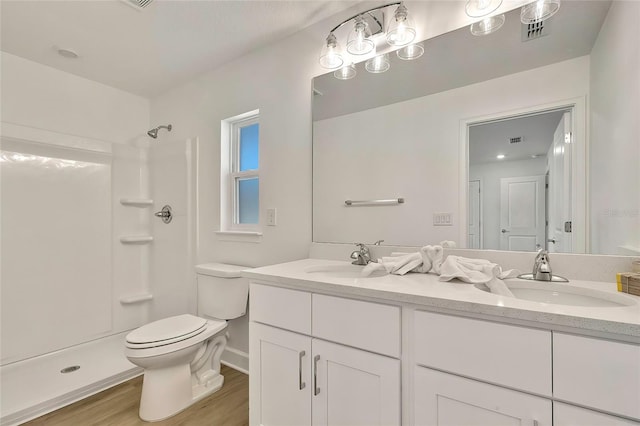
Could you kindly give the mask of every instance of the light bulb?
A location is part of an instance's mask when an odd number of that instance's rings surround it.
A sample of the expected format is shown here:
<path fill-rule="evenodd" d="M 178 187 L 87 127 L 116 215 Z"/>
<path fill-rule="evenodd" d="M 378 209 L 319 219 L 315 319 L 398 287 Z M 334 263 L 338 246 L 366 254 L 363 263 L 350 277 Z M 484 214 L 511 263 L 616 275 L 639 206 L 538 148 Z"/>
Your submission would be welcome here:
<path fill-rule="evenodd" d="M 354 78 L 357 74 L 355 65 L 354 64 L 350 64 L 344 66 L 338 70 L 334 71 L 334 77 L 340 80 L 346 80 Z"/>
<path fill-rule="evenodd" d="M 321 66 L 328 69 L 335 69 L 341 67 L 344 63 L 344 59 L 340 48 L 336 38 L 334 34 L 330 33 L 322 50 L 319 60 Z"/>
<path fill-rule="evenodd" d="M 402 46 L 411 43 L 415 38 L 416 32 L 411 22 L 409 21 L 407 8 L 401 3 L 396 10 L 394 15 L 394 19 L 391 24 L 387 32 L 386 38 L 388 43 L 393 46 Z"/>
<path fill-rule="evenodd" d="M 385 72 L 390 68 L 390 64 L 388 54 L 384 53 L 386 54 L 379 55 L 370 59 L 365 62 L 365 68 L 368 72 L 373 73 L 381 73 Z"/>
<path fill-rule="evenodd" d="M 361 16 L 357 16 L 355 20 L 354 28 L 350 34 L 347 44 L 347 52 L 354 55 L 363 55 L 369 53 L 375 48 L 375 44 L 370 38 L 370 34 L 368 26 Z"/>

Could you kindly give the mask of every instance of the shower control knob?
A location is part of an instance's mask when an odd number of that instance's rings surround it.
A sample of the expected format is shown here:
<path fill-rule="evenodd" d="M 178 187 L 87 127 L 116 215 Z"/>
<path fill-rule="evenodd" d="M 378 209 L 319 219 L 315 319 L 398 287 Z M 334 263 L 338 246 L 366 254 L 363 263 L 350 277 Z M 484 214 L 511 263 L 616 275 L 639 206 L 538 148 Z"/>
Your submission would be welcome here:
<path fill-rule="evenodd" d="M 164 223 L 167 224 L 171 222 L 172 218 L 172 210 L 170 206 L 169 205 L 165 205 L 162 209 L 162 210 L 155 213 L 153 214 L 157 217 L 161 218 Z"/>

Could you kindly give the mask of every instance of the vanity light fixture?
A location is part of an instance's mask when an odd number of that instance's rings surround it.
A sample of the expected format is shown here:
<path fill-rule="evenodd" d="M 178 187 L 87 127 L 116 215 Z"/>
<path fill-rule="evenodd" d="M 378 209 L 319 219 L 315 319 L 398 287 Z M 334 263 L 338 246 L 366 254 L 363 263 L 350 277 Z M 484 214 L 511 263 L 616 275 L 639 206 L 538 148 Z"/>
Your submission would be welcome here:
<path fill-rule="evenodd" d="M 537 0 L 522 7 L 521 12 L 521 22 L 524 24 L 534 24 L 545 20 L 551 17 L 559 10 L 561 1 L 559 0 Z"/>
<path fill-rule="evenodd" d="M 389 57 L 387 53 L 385 53 L 374 57 L 367 60 L 365 64 L 365 68 L 368 72 L 373 73 L 382 73 L 387 71 L 390 67 Z"/>
<path fill-rule="evenodd" d="M 424 47 L 423 43 L 415 43 L 406 46 L 396 51 L 398 58 L 405 60 L 413 60 L 418 58 L 423 55 L 424 51 Z"/>
<path fill-rule="evenodd" d="M 328 36 L 327 36 L 325 45 L 323 47 L 319 60 L 321 66 L 325 68 L 332 69 L 340 68 L 345 62 L 343 53 L 339 44 L 332 30 Z"/>
<path fill-rule="evenodd" d="M 495 157 L 500 160 L 505 158 L 505 155 L 503 154 L 499 154 Z"/>
<path fill-rule="evenodd" d="M 490 34 L 495 32 L 502 27 L 505 22 L 505 15 L 503 14 L 487 17 L 480 21 L 474 22 L 470 27 L 470 32 L 475 36 L 482 36 Z"/>
<path fill-rule="evenodd" d="M 335 71 L 334 72 L 334 77 L 340 80 L 347 80 L 351 79 L 355 77 L 357 73 L 356 69 L 355 64 L 351 63 L 351 64 L 343 66 L 343 67 Z"/>
<path fill-rule="evenodd" d="M 476 18 L 479 17 L 484 17 L 490 14 L 498 9 L 502 3 L 502 0 L 468 0 L 465 7 L 465 11 L 468 16 Z"/>
<path fill-rule="evenodd" d="M 475 18 L 484 18 L 481 20 L 473 23 L 470 27 L 470 32 L 475 36 L 482 36 L 490 34 L 502 27 L 505 21 L 505 15 L 503 14 L 492 16 L 488 16 L 498 9 L 502 3 L 502 0 L 468 0 L 465 7 L 465 11 L 468 16 Z"/>
<path fill-rule="evenodd" d="M 386 39 L 388 44 L 394 46 L 404 46 L 412 43 L 416 35 L 415 27 L 409 18 L 407 8 L 401 3 L 396 10 L 394 14 L 394 18 L 391 23 L 386 34 Z"/>
<path fill-rule="evenodd" d="M 367 55 L 374 51 L 376 46 L 375 35 L 384 34 L 388 44 L 392 46 L 406 46 L 412 43 L 416 35 L 416 30 L 408 14 L 407 8 L 400 2 L 395 2 L 373 8 L 346 19 L 332 29 L 326 39 L 322 49 L 319 61 L 322 67 L 333 70 L 338 70 L 351 62 L 347 59 L 348 54 L 356 56 Z M 388 56 L 378 59 L 378 55 L 368 60 L 366 68 L 370 68 L 383 71 L 370 71 L 373 72 L 383 72 L 390 68 Z M 346 52 L 342 51 L 340 44 L 335 34 L 338 29 L 353 21 L 353 28 L 350 32 L 346 44 Z M 384 15 L 383 9 L 391 6 L 397 6 L 389 27 L 385 32 Z M 414 59 L 422 54 L 415 56 L 419 50 L 425 51 L 423 47 L 419 46 L 404 52 L 404 59 Z M 338 76 L 343 74 L 339 73 L 334 75 Z"/>
<path fill-rule="evenodd" d="M 364 55 L 369 53 L 375 49 L 375 44 L 371 39 L 371 33 L 367 24 L 364 20 L 362 16 L 357 16 L 355 19 L 354 29 L 350 32 L 347 44 L 347 52 L 353 55 Z"/>

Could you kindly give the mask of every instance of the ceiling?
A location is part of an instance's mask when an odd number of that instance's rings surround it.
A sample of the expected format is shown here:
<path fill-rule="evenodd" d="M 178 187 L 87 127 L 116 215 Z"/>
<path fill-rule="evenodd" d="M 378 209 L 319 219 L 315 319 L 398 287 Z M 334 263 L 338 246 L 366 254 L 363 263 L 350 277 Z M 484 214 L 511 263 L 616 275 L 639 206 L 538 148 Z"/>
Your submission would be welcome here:
<path fill-rule="evenodd" d="M 0 50 L 138 95 L 151 98 L 202 73 L 220 66 L 250 52 L 287 37 L 319 21 L 353 6 L 362 0 L 292 0 L 180 1 L 156 0 L 143 9 L 130 6 L 126 0 L 86 1 L 25 1 L 1 0 Z M 78 59 L 64 58 L 57 53 L 58 48 L 72 49 L 80 55 Z"/>
<path fill-rule="evenodd" d="M 502 161 L 526 160 L 526 159 L 545 157 L 553 141 L 554 133 L 565 111 L 554 111 L 545 113 L 476 125 L 469 127 L 469 165 Z M 510 138 L 521 137 L 521 142 L 515 143 L 510 143 Z M 500 160 L 495 157 L 499 154 L 504 154 L 505 158 Z"/>

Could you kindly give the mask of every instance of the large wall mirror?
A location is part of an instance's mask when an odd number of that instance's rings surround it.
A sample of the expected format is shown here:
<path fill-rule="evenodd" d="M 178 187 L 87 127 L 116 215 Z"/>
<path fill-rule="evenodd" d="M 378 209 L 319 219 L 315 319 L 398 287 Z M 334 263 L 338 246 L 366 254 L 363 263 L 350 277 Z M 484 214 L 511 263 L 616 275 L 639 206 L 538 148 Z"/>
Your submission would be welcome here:
<path fill-rule="evenodd" d="M 347 243 L 385 240 L 385 244 L 419 246 L 452 239 L 461 247 L 531 251 L 542 247 L 557 252 L 640 255 L 640 34 L 637 23 L 640 19 L 640 1 L 564 1 L 558 13 L 546 22 L 543 32 L 531 35 L 519 20 L 519 9 L 507 13 L 504 27 L 489 36 L 475 37 L 467 27 L 424 41 L 424 56 L 412 61 L 402 61 L 391 51 L 391 69 L 383 74 L 366 73 L 363 63 L 356 64 L 356 77 L 339 81 L 331 72 L 313 79 L 313 241 Z"/>

